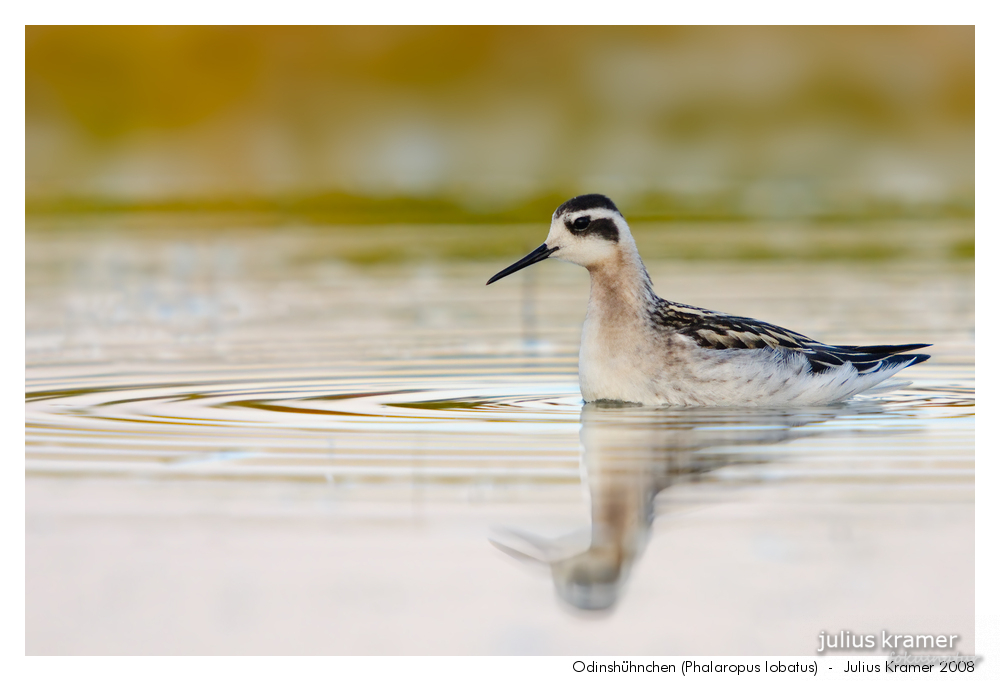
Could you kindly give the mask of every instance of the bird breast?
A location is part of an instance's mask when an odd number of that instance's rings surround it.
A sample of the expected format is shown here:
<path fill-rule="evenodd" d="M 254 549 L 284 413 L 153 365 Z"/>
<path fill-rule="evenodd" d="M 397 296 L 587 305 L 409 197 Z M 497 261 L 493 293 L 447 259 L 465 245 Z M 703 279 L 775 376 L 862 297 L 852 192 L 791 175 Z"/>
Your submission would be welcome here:
<path fill-rule="evenodd" d="M 606 400 L 645 403 L 655 402 L 655 379 L 663 370 L 661 353 L 656 350 L 659 343 L 644 320 L 627 308 L 590 305 L 584 322 L 581 340 L 579 371 L 581 391 L 585 401 Z"/>

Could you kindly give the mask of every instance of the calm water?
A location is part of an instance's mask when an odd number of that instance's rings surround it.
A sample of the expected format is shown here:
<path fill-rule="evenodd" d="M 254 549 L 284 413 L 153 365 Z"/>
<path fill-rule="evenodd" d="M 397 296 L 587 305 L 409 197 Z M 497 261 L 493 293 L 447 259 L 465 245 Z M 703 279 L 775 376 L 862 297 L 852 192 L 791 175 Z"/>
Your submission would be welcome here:
<path fill-rule="evenodd" d="M 109 225 L 74 230 L 37 227 L 27 232 L 26 379 L 27 649 L 29 653 L 336 653 L 811 654 L 821 631 L 960 634 L 959 651 L 973 653 L 974 287 L 971 261 L 648 261 L 657 292 L 669 299 L 764 319 L 833 343 L 933 342 L 932 360 L 897 376 L 912 384 L 829 408 L 762 410 L 583 407 L 576 381 L 576 350 L 587 297 L 587 272 L 564 263 L 544 263 L 486 289 L 485 280 L 513 259 L 377 258 L 389 232 L 310 228 L 262 229 L 131 228 Z M 367 239 L 367 264 L 341 255 Z"/>

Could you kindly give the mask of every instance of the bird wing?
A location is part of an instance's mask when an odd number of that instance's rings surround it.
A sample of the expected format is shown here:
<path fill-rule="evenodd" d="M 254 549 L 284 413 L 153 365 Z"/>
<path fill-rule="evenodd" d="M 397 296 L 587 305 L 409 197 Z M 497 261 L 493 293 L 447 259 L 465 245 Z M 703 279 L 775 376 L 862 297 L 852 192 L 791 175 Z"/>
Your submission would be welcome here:
<path fill-rule="evenodd" d="M 653 318 L 658 324 L 693 340 L 701 347 L 717 349 L 784 349 L 803 353 L 807 357 L 813 373 L 822 373 L 845 363 L 851 363 L 861 375 L 900 364 L 916 364 L 929 359 L 929 355 L 920 354 L 910 355 L 900 354 L 928 346 L 928 344 L 861 346 L 837 346 L 818 342 L 802 334 L 768 323 L 745 317 L 732 316 L 692 306 L 660 300 L 653 312 Z"/>

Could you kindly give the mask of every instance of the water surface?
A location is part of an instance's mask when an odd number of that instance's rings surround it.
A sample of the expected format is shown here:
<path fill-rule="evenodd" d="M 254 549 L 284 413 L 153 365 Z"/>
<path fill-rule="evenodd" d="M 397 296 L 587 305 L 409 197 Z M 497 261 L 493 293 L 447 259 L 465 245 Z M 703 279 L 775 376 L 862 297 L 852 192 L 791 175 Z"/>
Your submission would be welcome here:
<path fill-rule="evenodd" d="M 829 342 L 848 344 L 932 342 L 932 360 L 897 375 L 911 384 L 828 408 L 764 410 L 583 407 L 576 380 L 576 350 L 587 297 L 587 272 L 563 263 L 543 263 L 488 288 L 483 283 L 510 260 L 395 256 L 383 233 L 313 227 L 205 229 L 107 224 L 86 229 L 36 227 L 27 233 L 26 332 L 27 648 L 32 653 L 332 653 L 810 654 L 821 631 L 958 633 L 962 652 L 973 652 L 974 308 L 971 262 L 929 257 L 899 260 L 649 260 L 657 293 L 674 300 L 774 322 Z"/>

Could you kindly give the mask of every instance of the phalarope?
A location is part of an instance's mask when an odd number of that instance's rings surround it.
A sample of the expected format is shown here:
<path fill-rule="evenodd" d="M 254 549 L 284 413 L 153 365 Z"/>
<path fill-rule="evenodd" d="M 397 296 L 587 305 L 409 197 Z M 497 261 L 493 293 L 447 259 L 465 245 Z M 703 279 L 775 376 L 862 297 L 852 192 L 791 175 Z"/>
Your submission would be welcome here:
<path fill-rule="evenodd" d="M 904 368 L 930 359 L 928 354 L 902 354 L 928 345 L 831 346 L 775 325 L 665 300 L 656 295 L 624 216 L 607 196 L 589 193 L 566 201 L 553 214 L 550 230 L 544 243 L 525 257 L 493 276 L 487 285 L 549 257 L 581 265 L 590 271 L 590 296 L 581 339 L 579 366 L 580 390 L 585 401 L 615 401 L 654 405 L 760 406 L 819 405 L 839 402 L 877 385 Z"/>

